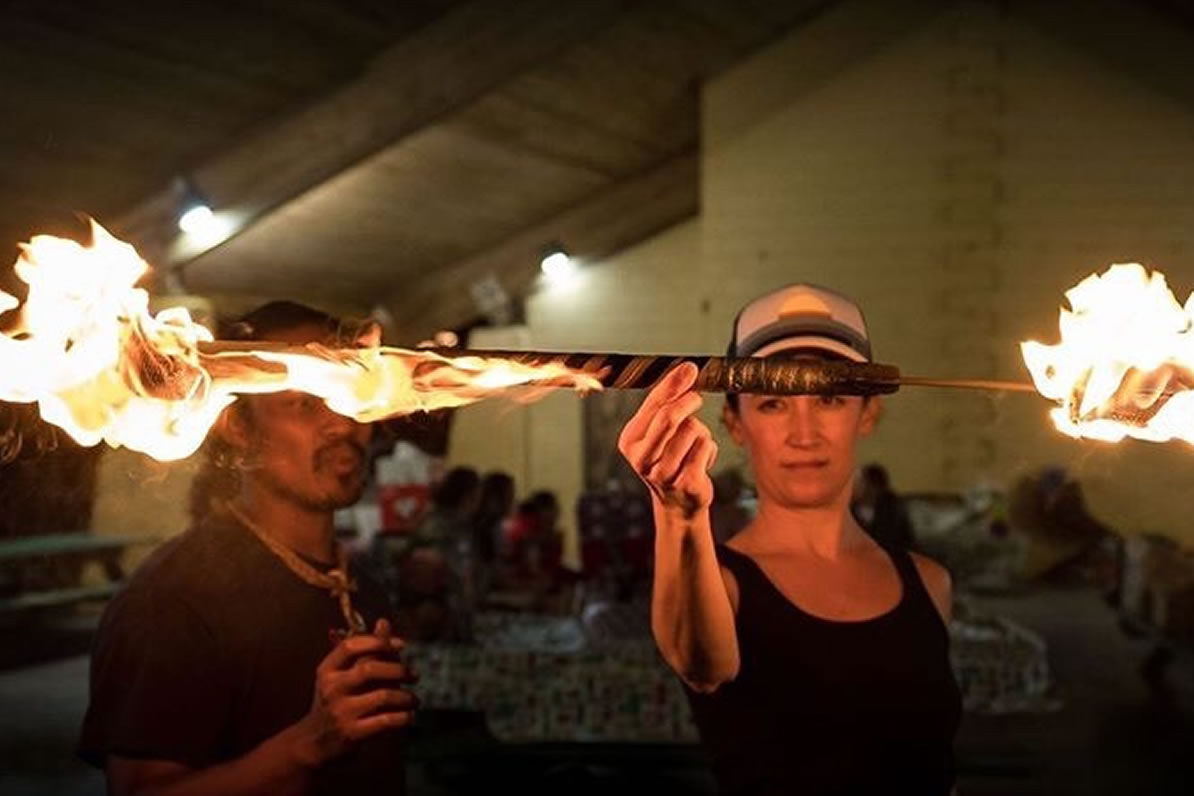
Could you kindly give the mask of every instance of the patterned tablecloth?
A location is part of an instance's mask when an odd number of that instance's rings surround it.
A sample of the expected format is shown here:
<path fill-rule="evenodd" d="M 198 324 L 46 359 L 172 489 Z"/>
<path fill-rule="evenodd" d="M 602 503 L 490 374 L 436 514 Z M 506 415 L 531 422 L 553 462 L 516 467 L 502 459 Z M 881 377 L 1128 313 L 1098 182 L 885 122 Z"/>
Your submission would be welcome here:
<path fill-rule="evenodd" d="M 648 634 L 625 637 L 608 631 L 612 623 L 586 623 L 570 618 L 500 615 L 477 618 L 478 644 L 411 644 L 407 654 L 420 676 L 417 692 L 425 709 L 481 710 L 493 735 L 503 742 L 692 743 L 698 739 L 683 688 L 661 658 Z M 971 712 L 1024 712 L 1056 709 L 1057 703 L 1049 698 L 1052 685 L 1043 642 L 1028 630 L 1001 619 L 954 622 L 953 667 L 962 689 L 965 708 Z M 629 619 L 623 626 L 643 627 L 636 619 Z"/>

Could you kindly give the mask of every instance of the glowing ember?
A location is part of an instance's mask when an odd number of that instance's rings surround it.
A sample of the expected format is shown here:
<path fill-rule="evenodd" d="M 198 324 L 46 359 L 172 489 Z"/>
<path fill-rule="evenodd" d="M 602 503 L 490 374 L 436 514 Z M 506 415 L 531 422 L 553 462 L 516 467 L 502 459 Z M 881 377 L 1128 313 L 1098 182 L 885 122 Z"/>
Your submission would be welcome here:
<path fill-rule="evenodd" d="M 1058 429 L 1069 435 L 1117 442 L 1127 436 L 1150 441 L 1177 439 L 1194 442 L 1194 294 L 1181 306 L 1160 272 L 1149 273 L 1139 264 L 1112 265 L 1103 275 L 1092 275 L 1066 293 L 1071 309 L 1060 311 L 1061 343 L 1051 346 L 1033 342 L 1021 343 L 1022 353 L 1039 393 L 1061 404 L 1050 413 Z"/>
<path fill-rule="evenodd" d="M 23 246 L 15 270 L 30 289 L 24 305 L 0 290 L 0 312 L 20 308 L 18 323 L 0 336 L 0 401 L 37 403 L 42 417 L 66 430 L 78 443 L 91 446 L 103 440 L 114 447 L 126 446 L 162 460 L 183 458 L 196 450 L 222 410 L 241 394 L 297 390 L 320 396 L 335 411 L 365 423 L 422 410 L 461 406 L 514 388 L 567 387 L 584 390 L 600 389 L 597 377 L 556 364 L 534 365 L 476 356 L 446 358 L 433 353 L 384 347 L 338 350 L 317 346 L 240 345 L 221 352 L 206 328 L 192 321 L 187 310 L 175 307 L 150 316 L 147 291 L 133 287 L 149 268 L 133 249 L 93 222 L 91 246 L 42 234 Z"/>

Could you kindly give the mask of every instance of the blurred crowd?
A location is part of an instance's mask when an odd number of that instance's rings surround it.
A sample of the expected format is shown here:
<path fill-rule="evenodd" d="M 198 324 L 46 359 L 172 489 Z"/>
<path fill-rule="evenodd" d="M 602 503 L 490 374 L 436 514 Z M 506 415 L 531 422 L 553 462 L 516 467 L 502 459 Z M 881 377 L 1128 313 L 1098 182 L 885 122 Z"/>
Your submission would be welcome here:
<path fill-rule="evenodd" d="M 472 637 L 472 621 L 479 610 L 515 610 L 546 614 L 567 611 L 577 574 L 563 564 L 563 536 L 559 528 L 560 506 L 552 491 L 536 491 L 517 502 L 515 480 L 507 472 L 495 471 L 482 475 L 468 466 L 449 469 L 431 488 L 430 504 L 410 529 L 381 529 L 361 554 L 365 563 L 386 587 L 395 606 L 403 635 L 414 640 L 465 641 Z"/>

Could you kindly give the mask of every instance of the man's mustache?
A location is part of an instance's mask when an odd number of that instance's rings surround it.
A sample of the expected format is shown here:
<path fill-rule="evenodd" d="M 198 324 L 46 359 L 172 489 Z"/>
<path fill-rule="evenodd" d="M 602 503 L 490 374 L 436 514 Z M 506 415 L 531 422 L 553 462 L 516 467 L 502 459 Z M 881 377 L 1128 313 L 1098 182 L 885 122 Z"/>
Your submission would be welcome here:
<path fill-rule="evenodd" d="M 322 460 L 331 455 L 341 451 L 346 450 L 354 452 L 363 462 L 366 456 L 366 450 L 363 446 L 351 440 L 342 440 L 322 446 L 316 450 L 316 460 Z"/>

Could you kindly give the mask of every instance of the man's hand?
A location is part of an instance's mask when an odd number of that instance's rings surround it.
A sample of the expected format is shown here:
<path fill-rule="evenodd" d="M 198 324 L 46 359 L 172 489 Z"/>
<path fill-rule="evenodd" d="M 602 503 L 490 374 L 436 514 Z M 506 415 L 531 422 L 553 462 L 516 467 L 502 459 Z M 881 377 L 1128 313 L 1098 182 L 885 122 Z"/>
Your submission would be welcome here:
<path fill-rule="evenodd" d="M 717 454 L 717 446 L 708 427 L 694 416 L 702 404 L 702 397 L 692 389 L 699 371 L 693 363 L 685 362 L 673 369 L 651 390 L 638 410 L 625 426 L 619 438 L 618 449 L 664 508 L 681 509 L 688 518 L 709 507 L 713 497 L 713 486 L 708 474 Z"/>
<path fill-rule="evenodd" d="M 390 624 L 382 619 L 371 635 L 352 636 L 339 643 L 317 668 L 314 700 L 307 715 L 237 759 L 195 769 L 175 761 L 109 756 L 107 760 L 108 790 L 117 796 L 254 796 L 258 794 L 293 794 L 310 792 L 312 770 L 350 748 L 354 743 L 389 728 L 406 726 L 411 722 L 417 699 L 399 685 L 415 681 L 413 672 L 397 659 L 403 642 L 391 636 Z"/>
<path fill-rule="evenodd" d="M 293 727 L 296 755 L 304 765 L 315 767 L 337 757 L 357 742 L 383 731 L 410 725 L 418 702 L 415 695 L 399 686 L 416 681 L 413 672 L 396 657 L 404 644 L 392 634 L 387 620 L 379 620 L 372 634 L 347 637 L 336 646 L 317 668 L 312 706 L 307 715 Z"/>

